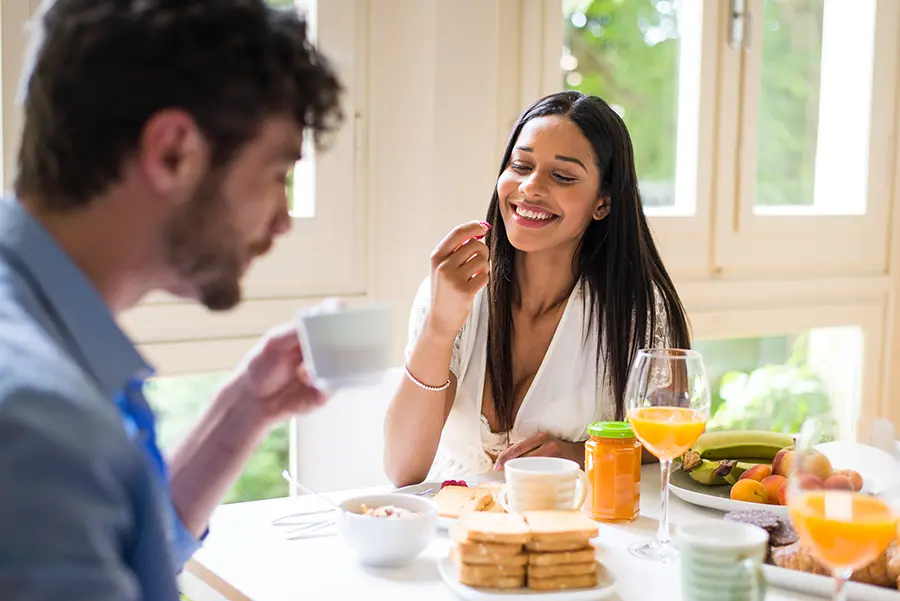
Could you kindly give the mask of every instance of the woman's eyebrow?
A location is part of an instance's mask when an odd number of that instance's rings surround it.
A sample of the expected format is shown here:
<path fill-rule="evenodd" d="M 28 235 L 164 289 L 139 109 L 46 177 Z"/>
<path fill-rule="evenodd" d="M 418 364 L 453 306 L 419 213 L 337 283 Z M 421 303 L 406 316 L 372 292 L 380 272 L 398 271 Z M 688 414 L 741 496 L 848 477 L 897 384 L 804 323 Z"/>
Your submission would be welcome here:
<path fill-rule="evenodd" d="M 587 172 L 587 170 L 583 162 L 577 158 L 563 155 L 556 155 L 555 158 L 562 161 L 566 162 L 570 162 L 578 165 Z M 532 153 L 534 148 L 525 146 L 516 146 L 515 150 Z"/>
<path fill-rule="evenodd" d="M 583 170 L 587 171 L 587 170 L 583 162 L 576 158 L 562 155 L 556 155 L 555 158 L 562 161 L 574 163 L 580 166 Z"/>

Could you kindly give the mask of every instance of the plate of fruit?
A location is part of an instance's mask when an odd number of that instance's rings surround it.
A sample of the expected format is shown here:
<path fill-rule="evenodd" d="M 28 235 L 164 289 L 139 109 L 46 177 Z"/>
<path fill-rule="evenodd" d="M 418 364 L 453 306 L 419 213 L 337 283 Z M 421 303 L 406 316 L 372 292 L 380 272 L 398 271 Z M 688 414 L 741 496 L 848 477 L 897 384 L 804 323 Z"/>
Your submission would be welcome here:
<path fill-rule="evenodd" d="M 767 431 L 743 430 L 704 433 L 690 450 L 683 455 L 679 466 L 673 468 L 670 484 L 672 494 L 689 503 L 725 512 L 754 509 L 762 505 L 777 515 L 786 516 L 787 479 L 794 457 L 792 435 Z M 804 475 L 803 489 L 827 489 L 869 492 L 891 485 L 896 477 L 882 468 L 890 463 L 878 460 L 883 451 L 850 442 L 829 442 L 817 446 L 818 453 L 809 460 L 815 463 Z M 857 471 L 845 468 L 851 465 L 855 467 L 867 466 L 865 471 Z"/>

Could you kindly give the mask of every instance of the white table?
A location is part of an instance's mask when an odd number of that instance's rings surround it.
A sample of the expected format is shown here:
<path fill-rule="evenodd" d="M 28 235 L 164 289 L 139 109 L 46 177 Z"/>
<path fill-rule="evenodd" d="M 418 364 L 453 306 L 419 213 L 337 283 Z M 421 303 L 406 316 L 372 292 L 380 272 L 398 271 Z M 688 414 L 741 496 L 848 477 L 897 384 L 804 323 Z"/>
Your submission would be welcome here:
<path fill-rule="evenodd" d="M 441 533 L 429 549 L 413 563 L 402 568 L 377 569 L 360 566 L 335 535 L 285 541 L 285 527 L 272 526 L 273 519 L 295 512 L 327 507 L 323 501 L 308 496 L 221 506 L 212 517 L 211 532 L 204 546 L 187 566 L 183 581 L 186 594 L 194 601 L 225 598 L 231 601 L 303 601 L 315 599 L 363 599 L 367 601 L 399 601 L 410 600 L 449 601 L 456 598 L 443 583 L 437 571 L 436 562 L 447 555 L 451 542 Z M 656 465 L 645 466 L 642 478 L 642 516 L 633 523 L 625 525 L 600 525 L 598 557 L 617 577 L 618 601 L 681 601 L 679 566 L 677 562 L 665 565 L 636 559 L 626 551 L 630 542 L 655 535 L 659 510 L 659 471 Z M 721 517 L 721 513 L 692 506 L 672 497 L 670 504 L 670 523 L 674 525 Z M 766 601 L 810 601 L 817 598 L 779 589 L 770 589 Z M 337 499 L 386 489 L 368 489 L 331 495 Z"/>

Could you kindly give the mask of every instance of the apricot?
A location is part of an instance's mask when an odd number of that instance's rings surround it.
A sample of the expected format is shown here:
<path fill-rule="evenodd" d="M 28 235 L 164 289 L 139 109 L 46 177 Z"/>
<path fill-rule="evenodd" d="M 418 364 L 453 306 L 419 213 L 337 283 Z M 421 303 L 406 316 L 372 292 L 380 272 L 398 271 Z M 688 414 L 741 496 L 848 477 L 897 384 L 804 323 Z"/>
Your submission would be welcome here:
<path fill-rule="evenodd" d="M 813 474 L 803 473 L 795 476 L 795 480 L 797 481 L 797 487 L 803 490 L 819 490 L 825 487 L 823 481 Z"/>
<path fill-rule="evenodd" d="M 852 481 L 845 475 L 839 474 L 835 474 L 823 481 L 823 485 L 825 489 L 835 490 L 854 491 L 854 487 Z"/>
<path fill-rule="evenodd" d="M 772 467 L 764 464 L 756 465 L 748 469 L 740 476 L 739 480 L 748 479 L 762 482 L 766 478 L 772 475 Z"/>
<path fill-rule="evenodd" d="M 729 497 L 733 500 L 764 504 L 768 503 L 768 493 L 766 489 L 760 482 L 750 479 L 744 479 L 737 482 L 732 486 Z"/>
<path fill-rule="evenodd" d="M 787 481 L 785 477 L 778 475 L 770 475 L 762 480 L 761 483 L 767 492 L 769 504 L 779 504 L 779 491 Z"/>
<path fill-rule="evenodd" d="M 803 473 L 813 475 L 823 482 L 833 475 L 833 467 L 827 457 L 820 453 L 812 453 L 803 456 L 801 463 L 800 468 Z"/>
<path fill-rule="evenodd" d="M 850 481 L 853 487 L 853 491 L 858 492 L 862 490 L 863 484 L 863 480 L 860 474 L 853 470 L 838 470 L 834 472 L 834 475 L 842 475 L 847 477 Z"/>
<path fill-rule="evenodd" d="M 778 451 L 773 459 L 772 468 L 772 474 L 779 475 L 785 477 L 789 477 L 793 464 L 795 453 L 791 447 L 787 447 Z"/>
<path fill-rule="evenodd" d="M 778 504 L 783 506 L 787 505 L 787 496 L 788 486 L 786 480 L 780 487 L 777 494 L 777 500 Z"/>

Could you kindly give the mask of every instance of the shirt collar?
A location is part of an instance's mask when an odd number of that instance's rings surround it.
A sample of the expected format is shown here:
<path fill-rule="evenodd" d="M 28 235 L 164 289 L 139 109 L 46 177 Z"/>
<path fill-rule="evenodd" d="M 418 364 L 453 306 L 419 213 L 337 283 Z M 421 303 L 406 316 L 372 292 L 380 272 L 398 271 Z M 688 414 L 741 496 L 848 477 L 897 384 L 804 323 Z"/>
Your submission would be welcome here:
<path fill-rule="evenodd" d="M 59 325 L 70 349 L 84 369 L 89 371 L 111 398 L 118 394 L 129 379 L 150 377 L 152 370 L 120 327 L 97 290 L 43 226 L 34 219 L 15 198 L 0 199 L 0 250 L 4 250 L 20 265 L 13 265 L 13 269 L 28 271 L 23 276 L 36 288 L 35 292 L 44 298 L 52 317 Z"/>

